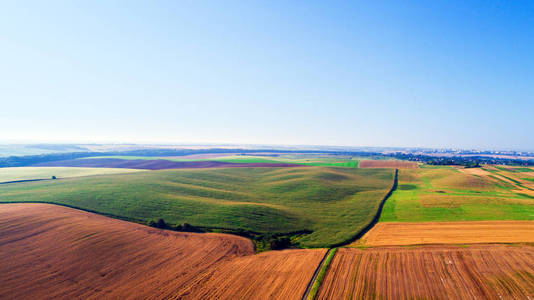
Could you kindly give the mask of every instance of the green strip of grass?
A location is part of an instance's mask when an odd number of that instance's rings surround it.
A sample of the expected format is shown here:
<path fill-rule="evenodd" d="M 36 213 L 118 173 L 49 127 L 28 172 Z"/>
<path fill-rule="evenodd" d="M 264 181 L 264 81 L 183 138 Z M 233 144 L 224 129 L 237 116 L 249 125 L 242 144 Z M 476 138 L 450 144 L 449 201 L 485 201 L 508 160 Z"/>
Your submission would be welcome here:
<path fill-rule="evenodd" d="M 327 258 L 314 283 L 311 291 L 308 297 L 308 300 L 314 300 L 316 297 L 320 287 L 323 281 L 329 266 L 336 253 L 338 249 L 339 248 L 333 248 L 330 252 L 328 257 Z"/>

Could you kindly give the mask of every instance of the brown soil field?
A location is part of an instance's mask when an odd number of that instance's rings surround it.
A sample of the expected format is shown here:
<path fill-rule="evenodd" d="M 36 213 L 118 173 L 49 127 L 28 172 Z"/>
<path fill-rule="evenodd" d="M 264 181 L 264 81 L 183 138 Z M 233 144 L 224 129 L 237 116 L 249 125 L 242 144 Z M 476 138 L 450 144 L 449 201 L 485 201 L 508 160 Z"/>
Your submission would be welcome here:
<path fill-rule="evenodd" d="M 360 249 L 343 248 L 339 250 L 330 265 L 318 294 L 318 299 L 534 299 L 534 247 L 529 245 L 477 245 L 465 248 L 454 246 L 427 246 L 410 249 L 405 247 Z"/>
<path fill-rule="evenodd" d="M 35 164 L 34 167 L 42 166 L 51 167 L 84 167 L 107 168 L 118 168 L 141 169 L 153 170 L 170 169 L 183 169 L 206 168 L 217 168 L 240 167 L 306 167 L 298 164 L 272 163 L 235 163 L 212 161 L 187 161 L 181 162 L 162 159 L 148 160 L 129 160 L 109 158 L 95 158 L 93 159 L 79 159 L 58 161 Z"/>
<path fill-rule="evenodd" d="M 272 251 L 251 256 L 236 258 L 214 270 L 199 282 L 197 287 L 186 298 L 198 299 L 301 299 L 314 272 L 326 252 L 326 249 L 308 249 L 306 250 L 294 250 Z"/>
<path fill-rule="evenodd" d="M 255 255 L 251 241 L 234 235 L 186 233 L 161 230 L 64 207 L 46 204 L 0 204 L 0 299 L 182 299 L 186 298 L 199 299 L 264 299 L 269 298 L 300 299 L 325 250 L 297 250 L 273 251 Z"/>
<path fill-rule="evenodd" d="M 242 153 L 205 153 L 203 154 L 194 154 L 179 156 L 169 156 L 161 157 L 159 158 L 166 159 L 210 159 L 224 157 L 229 156 L 233 156 L 241 154 Z"/>
<path fill-rule="evenodd" d="M 418 167 L 416 162 L 405 161 L 389 160 L 363 160 L 359 162 L 359 167 L 362 168 L 388 168 L 409 169 L 414 169 Z"/>
<path fill-rule="evenodd" d="M 534 221 L 470 221 L 466 222 L 427 222 L 417 223 L 395 222 L 380 222 L 373 227 L 361 240 L 354 243 L 353 245 L 384 246 L 389 245 L 410 245 L 433 244 L 462 244 L 485 243 L 505 243 L 534 242 Z"/>
<path fill-rule="evenodd" d="M 220 153 L 213 153 L 193 154 L 181 156 L 170 156 L 162 157 L 160 158 L 171 159 L 210 159 L 230 156 L 245 155 L 260 156 L 265 155 L 269 156 L 285 154 L 286 153 L 275 152 L 277 153 L 269 152 L 257 152 L 249 153 L 245 151 L 245 152 Z"/>

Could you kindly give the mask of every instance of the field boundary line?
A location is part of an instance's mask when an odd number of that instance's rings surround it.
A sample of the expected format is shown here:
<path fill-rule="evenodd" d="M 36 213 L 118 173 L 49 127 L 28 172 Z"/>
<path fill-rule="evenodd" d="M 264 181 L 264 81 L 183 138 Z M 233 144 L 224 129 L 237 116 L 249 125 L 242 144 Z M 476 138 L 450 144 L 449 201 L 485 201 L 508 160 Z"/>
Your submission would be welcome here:
<path fill-rule="evenodd" d="M 377 224 L 381 216 L 382 211 L 384 206 L 386 202 L 397 188 L 398 184 L 398 175 L 399 169 L 395 169 L 395 173 L 393 185 L 389 191 L 384 197 L 380 203 L 376 213 L 374 217 L 371 222 L 353 237 L 345 241 L 335 244 L 331 246 L 332 248 L 345 246 L 361 238 Z"/>
<path fill-rule="evenodd" d="M 335 248 L 330 248 L 325 254 L 321 261 L 317 267 L 308 285 L 302 298 L 302 300 L 308 300 L 309 295 L 312 290 L 315 283 L 319 274 L 323 268 L 324 265 L 329 255 L 333 250 Z"/>
<path fill-rule="evenodd" d="M 33 182 L 40 181 L 53 180 L 57 180 L 57 178 L 55 179 L 47 178 L 43 178 L 41 179 L 32 179 L 18 180 L 10 181 L 0 182 L 0 184 L 9 184 L 16 183 Z"/>

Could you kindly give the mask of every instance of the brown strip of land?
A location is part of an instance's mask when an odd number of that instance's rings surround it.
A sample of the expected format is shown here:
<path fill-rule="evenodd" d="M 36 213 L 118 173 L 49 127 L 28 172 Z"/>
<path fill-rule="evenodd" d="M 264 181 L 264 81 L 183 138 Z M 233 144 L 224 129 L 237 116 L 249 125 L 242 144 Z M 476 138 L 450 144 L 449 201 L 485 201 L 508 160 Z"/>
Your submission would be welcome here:
<path fill-rule="evenodd" d="M 0 204 L 0 299 L 168 299 L 187 298 L 206 299 L 210 298 L 225 299 L 300 299 L 325 249 L 273 251 L 255 255 L 251 241 L 238 236 L 219 234 L 182 233 L 157 229 L 56 205 L 28 204 Z"/>
<path fill-rule="evenodd" d="M 394 222 L 380 222 L 363 237 L 362 241 L 355 242 L 355 244 L 374 246 L 397 245 L 438 244 L 459 244 L 482 243 L 503 243 L 534 242 L 534 221 L 470 221 L 468 222 L 430 222 L 416 223 Z"/>
<path fill-rule="evenodd" d="M 356 249 L 342 248 L 336 253 L 318 293 L 318 299 L 534 299 L 534 247 L 527 245 L 518 246 L 498 245 L 478 245 L 465 248 L 454 246 L 427 246 L 411 249 L 404 247 L 388 248 Z"/>
<path fill-rule="evenodd" d="M 243 167 L 305 167 L 304 165 L 287 163 L 237 163 L 213 161 L 174 161 L 162 159 L 146 160 L 134 160 L 110 158 L 88 158 L 86 159 L 76 159 L 41 163 L 33 165 L 35 167 L 79 167 L 102 168 L 117 168 L 140 169 L 150 170 L 173 169 L 185 169 L 208 168 L 220 168 Z"/>
<path fill-rule="evenodd" d="M 358 165 L 359 165 L 359 168 L 387 168 L 408 169 L 414 169 L 418 167 L 416 162 L 407 161 L 389 160 L 361 160 Z"/>

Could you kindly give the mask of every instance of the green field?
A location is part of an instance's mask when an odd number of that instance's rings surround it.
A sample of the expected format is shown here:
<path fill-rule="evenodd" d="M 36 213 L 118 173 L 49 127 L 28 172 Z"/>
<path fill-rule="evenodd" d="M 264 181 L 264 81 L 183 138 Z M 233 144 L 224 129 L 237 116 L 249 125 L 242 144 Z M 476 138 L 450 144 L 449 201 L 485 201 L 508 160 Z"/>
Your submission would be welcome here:
<path fill-rule="evenodd" d="M 119 168 L 89 168 L 67 167 L 14 167 L 10 168 L 0 168 L 0 182 L 25 180 L 40 179 L 50 179 L 53 175 L 57 178 L 64 178 L 86 176 L 109 174 L 117 174 L 143 171 L 144 170 L 139 170 Z"/>
<path fill-rule="evenodd" d="M 62 204 L 144 222 L 161 218 L 173 225 L 187 223 L 197 226 L 243 229 L 263 233 L 284 233 L 306 230 L 314 230 L 311 234 L 292 237 L 295 244 L 304 247 L 323 247 L 349 240 L 371 221 L 380 202 L 393 184 L 393 170 L 320 167 L 302 168 L 241 168 L 149 171 L 126 174 L 71 178 L 61 180 L 7 184 L 0 187 L 0 202 L 33 202 L 38 201 Z"/>
<path fill-rule="evenodd" d="M 493 173 L 493 168 L 477 170 L 462 170 L 447 166 L 439 167 L 424 166 L 423 168 L 411 170 L 399 170 L 399 186 L 386 203 L 380 221 L 389 222 L 457 221 L 502 220 L 534 220 L 534 197 L 519 190 L 523 185 L 514 184 L 513 178 L 507 181 L 503 174 Z M 472 171 L 476 173 L 466 173 Z"/>

